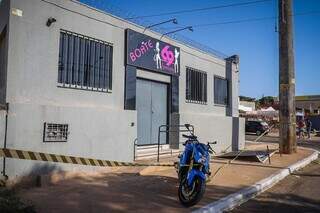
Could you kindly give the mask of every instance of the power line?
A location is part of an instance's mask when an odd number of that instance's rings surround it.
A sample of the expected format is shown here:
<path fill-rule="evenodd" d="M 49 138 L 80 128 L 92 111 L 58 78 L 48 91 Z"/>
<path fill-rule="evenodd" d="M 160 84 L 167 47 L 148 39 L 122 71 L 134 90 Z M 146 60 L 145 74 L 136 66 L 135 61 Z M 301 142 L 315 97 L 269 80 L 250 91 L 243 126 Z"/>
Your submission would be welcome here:
<path fill-rule="evenodd" d="M 156 17 L 168 15 L 173 15 L 177 14 L 190 13 L 202 11 L 218 9 L 224 8 L 241 6 L 254 4 L 271 1 L 272 0 L 257 0 L 255 1 L 251 1 L 247 2 L 237 3 L 222 5 L 208 7 L 202 8 L 192 9 L 176 11 L 163 13 L 154 14 L 141 16 L 130 17 L 124 18 L 129 20 L 131 19 L 146 18 L 152 17 Z"/>
<path fill-rule="evenodd" d="M 271 20 L 279 18 L 276 16 L 271 16 L 269 17 L 253 18 L 238 20 L 227 21 L 223 22 L 219 22 L 209 23 L 202 24 L 190 25 L 194 28 L 198 28 L 214 26 L 221 25 L 233 24 L 249 22 L 262 21 L 267 20 Z M 320 14 L 320 11 L 309 11 L 311 12 L 307 12 L 297 13 L 291 16 L 302 16 L 316 14 Z M 174 28 L 164 28 L 167 30 L 176 29 Z"/>
<path fill-rule="evenodd" d="M 232 21 L 220 22 L 211 23 L 203 24 L 194 25 L 192 26 L 197 28 L 201 27 L 214 26 L 219 25 L 223 25 L 232 24 L 248 22 L 260 21 L 265 20 L 272 19 L 272 20 L 276 18 L 277 17 L 261 17 L 263 18 L 259 18 L 245 19 Z"/>
<path fill-rule="evenodd" d="M 234 24 L 248 22 L 254 22 L 256 21 L 271 20 L 279 18 L 275 16 L 271 16 L 269 17 L 254 18 L 248 19 L 238 20 L 223 22 L 209 23 L 205 24 L 191 25 L 195 28 L 211 26 L 221 25 L 230 24 Z M 311 11 L 309 12 L 297 13 L 291 16 L 302 16 L 314 14 L 320 14 L 320 11 Z"/>

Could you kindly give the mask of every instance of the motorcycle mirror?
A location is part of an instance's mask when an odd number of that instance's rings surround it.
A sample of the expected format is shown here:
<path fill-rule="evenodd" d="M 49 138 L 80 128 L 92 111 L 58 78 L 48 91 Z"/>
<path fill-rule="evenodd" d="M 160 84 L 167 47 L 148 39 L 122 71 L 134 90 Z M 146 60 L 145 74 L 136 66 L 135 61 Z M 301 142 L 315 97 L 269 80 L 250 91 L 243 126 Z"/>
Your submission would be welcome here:
<path fill-rule="evenodd" d="M 190 126 L 190 124 L 185 124 L 185 126 L 188 130 Z"/>

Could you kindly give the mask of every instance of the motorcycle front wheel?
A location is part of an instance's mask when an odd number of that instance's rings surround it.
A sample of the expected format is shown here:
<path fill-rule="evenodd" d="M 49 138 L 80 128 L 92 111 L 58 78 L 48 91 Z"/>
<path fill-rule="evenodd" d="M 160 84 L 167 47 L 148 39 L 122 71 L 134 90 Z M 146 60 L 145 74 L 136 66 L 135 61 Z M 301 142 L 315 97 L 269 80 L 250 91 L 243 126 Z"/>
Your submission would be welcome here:
<path fill-rule="evenodd" d="M 187 185 L 186 181 L 181 181 L 179 185 L 178 193 L 179 199 L 183 206 L 188 207 L 192 206 L 196 204 L 200 201 L 203 196 L 205 191 L 206 185 L 205 181 L 200 178 L 197 175 L 194 179 L 194 181 L 191 187 L 187 186 Z"/>

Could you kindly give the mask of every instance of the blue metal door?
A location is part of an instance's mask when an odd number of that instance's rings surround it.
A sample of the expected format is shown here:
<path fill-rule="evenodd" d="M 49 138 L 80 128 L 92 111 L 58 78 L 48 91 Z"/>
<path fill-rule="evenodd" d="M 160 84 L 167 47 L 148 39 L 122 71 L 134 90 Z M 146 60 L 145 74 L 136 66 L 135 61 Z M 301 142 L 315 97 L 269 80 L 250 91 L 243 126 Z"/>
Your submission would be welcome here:
<path fill-rule="evenodd" d="M 158 139 L 158 130 L 159 126 L 167 124 L 167 85 L 162 83 L 138 79 L 137 82 L 136 104 L 137 114 L 137 123 L 138 145 L 156 144 Z M 165 133 L 161 137 L 161 144 L 165 144 L 167 142 Z"/>

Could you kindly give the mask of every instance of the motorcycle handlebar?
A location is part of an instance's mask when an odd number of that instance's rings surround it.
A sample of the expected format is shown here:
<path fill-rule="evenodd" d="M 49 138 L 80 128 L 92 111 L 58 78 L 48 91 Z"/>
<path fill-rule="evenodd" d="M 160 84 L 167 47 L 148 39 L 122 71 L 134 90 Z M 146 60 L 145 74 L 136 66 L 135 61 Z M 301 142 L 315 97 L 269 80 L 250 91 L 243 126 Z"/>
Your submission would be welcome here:
<path fill-rule="evenodd" d="M 217 141 L 212 141 L 214 142 L 208 142 L 208 144 L 217 144 Z"/>

